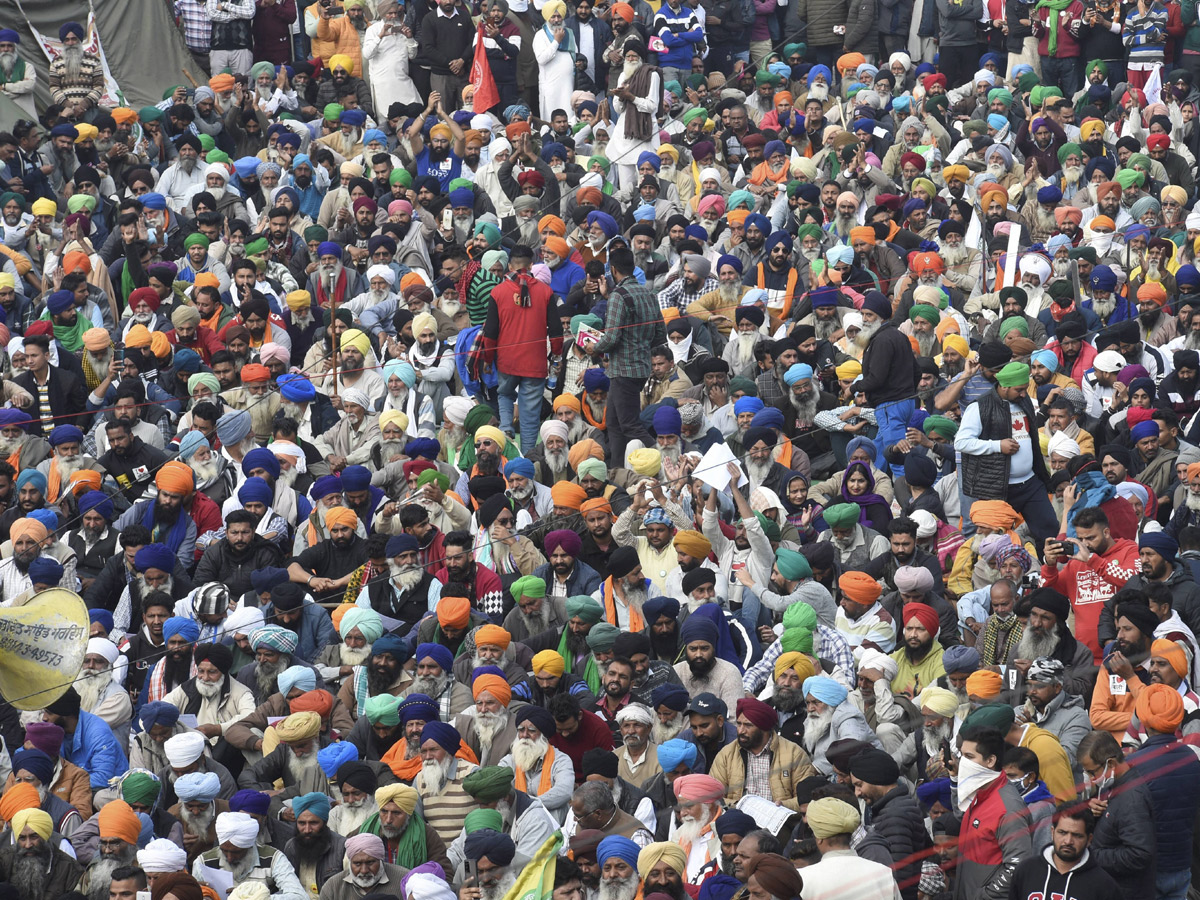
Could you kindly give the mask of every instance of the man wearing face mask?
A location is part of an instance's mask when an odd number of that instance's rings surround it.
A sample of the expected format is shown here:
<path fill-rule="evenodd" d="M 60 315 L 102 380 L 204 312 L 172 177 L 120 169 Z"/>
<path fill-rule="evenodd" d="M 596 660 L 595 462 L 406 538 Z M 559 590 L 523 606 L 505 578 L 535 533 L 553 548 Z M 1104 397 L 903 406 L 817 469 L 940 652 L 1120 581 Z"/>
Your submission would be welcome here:
<path fill-rule="evenodd" d="M 976 712 L 965 721 L 960 732 L 961 756 L 951 763 L 957 777 L 957 803 L 963 823 L 958 849 L 960 855 L 956 872 L 954 898 L 1007 897 L 1014 870 L 1021 861 L 1033 855 L 1032 839 L 1028 824 L 1026 807 L 1018 788 L 1011 784 L 1001 769 L 1005 746 L 1002 733 L 994 728 L 972 722 Z"/>
<path fill-rule="evenodd" d="M 1145 780 L 1126 760 L 1116 738 L 1107 731 L 1097 730 L 1085 736 L 1078 746 L 1078 763 L 1083 772 L 1089 808 L 1098 819 L 1090 850 L 1093 859 L 1116 881 L 1126 900 L 1151 900 L 1156 896 L 1155 879 L 1158 840 L 1155 832 L 1153 799 Z"/>

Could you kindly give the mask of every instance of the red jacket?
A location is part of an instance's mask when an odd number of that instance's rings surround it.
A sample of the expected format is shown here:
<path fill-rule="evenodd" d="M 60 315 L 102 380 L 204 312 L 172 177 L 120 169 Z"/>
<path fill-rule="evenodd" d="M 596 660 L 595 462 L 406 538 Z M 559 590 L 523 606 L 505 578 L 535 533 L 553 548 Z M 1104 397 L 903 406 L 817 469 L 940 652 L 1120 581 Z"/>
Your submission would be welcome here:
<path fill-rule="evenodd" d="M 1105 554 L 1092 554 L 1086 564 L 1072 557 L 1065 565 L 1043 565 L 1041 570 L 1044 586 L 1052 588 L 1068 596 L 1075 614 L 1075 636 L 1092 650 L 1095 663 L 1099 665 L 1102 659 L 1102 650 L 1098 637 L 1098 622 L 1105 602 L 1113 597 L 1133 575 L 1140 572 L 1139 547 L 1133 540 L 1116 539 Z"/>
<path fill-rule="evenodd" d="M 550 744 L 570 757 L 574 766 L 577 785 L 584 781 L 582 762 L 583 755 L 589 750 L 595 748 L 612 750 L 613 746 L 612 733 L 608 725 L 594 713 L 584 710 L 581 714 L 577 731 L 568 738 L 556 732 L 550 737 Z"/>
<path fill-rule="evenodd" d="M 225 345 L 220 341 L 212 330 L 201 325 L 197 327 L 194 340 L 189 343 L 182 343 L 179 338 L 175 329 L 171 329 L 165 333 L 170 344 L 174 347 L 185 347 L 193 350 L 199 355 L 206 366 L 211 364 L 211 357 L 213 353 L 226 349 Z"/>
<path fill-rule="evenodd" d="M 1082 385 L 1084 376 L 1091 367 L 1098 351 L 1093 345 L 1085 341 L 1081 345 L 1080 350 L 1068 374 L 1076 383 Z M 1046 345 L 1046 349 L 1051 350 L 1059 358 L 1060 367 L 1066 364 L 1058 339 L 1051 339 Z"/>
<path fill-rule="evenodd" d="M 223 527 L 223 518 L 220 507 L 202 492 L 196 492 L 192 497 L 190 513 L 191 517 L 195 523 L 198 537 L 210 532 L 215 532 Z M 204 550 L 197 546 L 195 554 L 196 561 L 200 559 Z"/>
<path fill-rule="evenodd" d="M 490 362 L 494 361 L 499 372 L 507 375 L 532 378 L 545 378 L 548 371 L 546 343 L 549 338 L 550 353 L 556 357 L 562 354 L 562 325 L 552 289 L 527 273 L 513 273 L 492 290 L 483 332 L 485 340 L 485 358 Z M 528 304 L 523 304 L 522 295 L 527 290 Z"/>
<path fill-rule="evenodd" d="M 504 589 L 500 578 L 490 568 L 474 562 L 474 591 L 468 586 L 468 593 L 472 608 L 483 612 L 491 617 L 493 621 L 498 623 L 503 617 Z M 444 585 L 453 580 L 443 563 L 435 574 L 436 578 Z"/>

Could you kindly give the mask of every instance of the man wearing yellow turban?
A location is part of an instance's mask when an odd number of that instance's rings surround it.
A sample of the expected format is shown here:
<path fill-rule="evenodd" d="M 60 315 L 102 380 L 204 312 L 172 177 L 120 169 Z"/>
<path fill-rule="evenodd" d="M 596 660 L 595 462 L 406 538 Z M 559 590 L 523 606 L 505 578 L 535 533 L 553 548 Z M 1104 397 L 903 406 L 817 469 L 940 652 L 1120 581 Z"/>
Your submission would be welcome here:
<path fill-rule="evenodd" d="M 579 51 L 574 33 L 563 24 L 569 12 L 563 0 L 550 0 L 541 9 L 545 23 L 535 34 L 533 40 L 533 52 L 539 63 L 539 98 L 542 114 L 555 109 L 564 109 L 574 121 L 573 107 L 570 101 L 574 85 L 574 72 L 576 55 Z"/>

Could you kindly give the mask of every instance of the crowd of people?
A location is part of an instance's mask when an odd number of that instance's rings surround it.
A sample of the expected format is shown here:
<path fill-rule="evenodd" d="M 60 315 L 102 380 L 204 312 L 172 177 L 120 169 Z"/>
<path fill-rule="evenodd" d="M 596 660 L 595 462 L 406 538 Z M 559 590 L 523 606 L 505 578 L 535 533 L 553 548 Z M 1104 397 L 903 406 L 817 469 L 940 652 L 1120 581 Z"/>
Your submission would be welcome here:
<path fill-rule="evenodd" d="M 18 607 L 53 587 L 79 592 L 91 612 L 82 669 L 53 673 L 55 701 L 32 713 L 0 701 L 0 900 L 802 900 L 1185 900 L 1200 853 L 1200 659 L 1200 211 L 1195 212 L 1200 39 L 1196 2 L 731 0 L 645 2 L 316 0 L 174 0 L 181 36 L 208 83 L 168 86 L 153 106 L 114 106 L 82 25 L 66 22 L 46 82 L 17 30 L 0 29 L 0 91 L 28 115 L 0 129 L 0 607 Z"/>

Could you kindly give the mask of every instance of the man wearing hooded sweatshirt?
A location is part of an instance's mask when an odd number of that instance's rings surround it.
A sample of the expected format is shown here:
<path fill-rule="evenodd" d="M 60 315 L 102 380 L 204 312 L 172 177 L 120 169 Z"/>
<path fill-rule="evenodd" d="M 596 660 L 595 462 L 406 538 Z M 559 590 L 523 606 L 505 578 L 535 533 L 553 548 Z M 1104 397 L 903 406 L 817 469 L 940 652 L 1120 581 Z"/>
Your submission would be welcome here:
<path fill-rule="evenodd" d="M 1070 805 L 1055 811 L 1052 821 L 1052 843 L 1041 854 L 1024 860 L 1016 869 L 1008 895 L 1011 900 L 1039 900 L 1044 897 L 1083 898 L 1090 900 L 1118 900 L 1123 897 L 1120 887 L 1096 862 L 1089 850 L 1095 826 L 1095 818 L 1088 808 Z"/>

